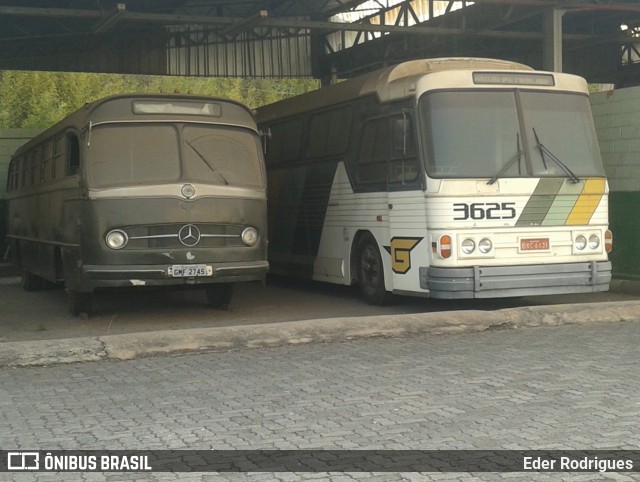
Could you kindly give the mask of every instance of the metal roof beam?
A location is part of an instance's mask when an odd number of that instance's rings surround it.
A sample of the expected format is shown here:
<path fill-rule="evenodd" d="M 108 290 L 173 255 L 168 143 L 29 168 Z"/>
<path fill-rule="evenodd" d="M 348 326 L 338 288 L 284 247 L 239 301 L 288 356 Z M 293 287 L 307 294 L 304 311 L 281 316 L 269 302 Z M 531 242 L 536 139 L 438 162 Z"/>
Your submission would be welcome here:
<path fill-rule="evenodd" d="M 117 4 L 115 9 L 111 15 L 106 17 L 93 27 L 93 31 L 96 33 L 101 33 L 111 29 L 122 19 L 122 17 L 126 10 L 125 3 L 121 3 Z"/>
<path fill-rule="evenodd" d="M 463 3 L 468 1 L 472 1 L 476 4 L 499 5 L 508 5 L 528 7 L 547 8 L 559 8 L 569 10 L 592 10 L 609 11 L 632 12 L 640 12 L 640 6 L 635 2 L 631 4 L 615 3 L 602 4 L 595 1 L 592 3 L 576 3 L 560 1 L 546 0 L 449 0 L 455 3 Z"/>
<path fill-rule="evenodd" d="M 260 27 L 306 29 L 318 32 L 350 31 L 367 32 L 393 33 L 407 35 L 462 36 L 513 39 L 542 39 L 542 34 L 538 32 L 486 30 L 475 30 L 459 28 L 415 26 L 379 25 L 358 22 L 352 23 L 276 18 L 260 15 L 249 19 L 251 28 Z M 123 11 L 118 14 L 118 21 L 143 22 L 157 23 L 166 26 L 173 26 L 183 24 L 190 24 L 209 25 L 215 27 L 230 27 L 240 25 L 248 20 L 240 18 L 191 15 L 179 15 Z M 99 11 L 17 7 L 0 7 L 0 15 L 23 15 L 31 16 L 104 18 Z M 580 41 L 593 39 L 592 35 L 572 34 L 566 34 L 563 39 Z"/>
<path fill-rule="evenodd" d="M 533 39 L 538 40 L 542 38 L 542 33 L 538 32 L 510 31 L 482 30 L 475 30 L 460 28 L 436 27 L 429 27 L 417 25 L 409 27 L 392 25 L 377 25 L 365 23 L 350 23 L 307 21 L 270 18 L 259 24 L 263 26 L 285 28 L 305 28 L 311 30 L 328 32 L 337 31 L 354 31 L 371 32 L 394 33 L 406 35 L 426 35 L 457 36 L 461 35 L 513 39 Z M 586 40 L 593 39 L 594 35 L 574 34 L 566 34 L 564 40 Z"/>
<path fill-rule="evenodd" d="M 240 33 L 244 31 L 250 30 L 262 23 L 262 21 L 268 17 L 268 13 L 266 10 L 262 10 L 257 13 L 253 15 L 240 20 L 234 24 L 231 25 L 221 30 L 219 33 L 221 35 L 228 38 L 234 38 Z"/>
<path fill-rule="evenodd" d="M 75 9 L 53 8 L 22 7 L 4 6 L 0 6 L 0 15 L 9 16 L 45 17 L 56 17 L 61 18 L 65 17 L 86 18 L 94 18 L 98 19 L 102 17 L 102 13 L 98 10 L 85 10 Z"/>

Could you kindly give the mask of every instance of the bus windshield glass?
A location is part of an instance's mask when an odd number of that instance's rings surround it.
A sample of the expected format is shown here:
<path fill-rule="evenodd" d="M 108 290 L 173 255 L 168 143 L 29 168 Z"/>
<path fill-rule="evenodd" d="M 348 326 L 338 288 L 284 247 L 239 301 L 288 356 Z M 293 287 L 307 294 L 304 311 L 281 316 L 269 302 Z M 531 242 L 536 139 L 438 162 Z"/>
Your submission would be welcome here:
<path fill-rule="evenodd" d="M 186 125 L 183 130 L 184 147 L 183 156 L 188 178 L 195 181 L 217 184 L 237 186 L 260 187 L 262 183 L 262 173 L 259 161 L 260 157 L 260 145 L 256 136 L 245 130 L 230 128 L 213 127 L 201 125 Z"/>
<path fill-rule="evenodd" d="M 603 169 L 587 96 L 561 92 L 537 91 L 442 91 L 422 95 L 419 106 L 428 175 L 437 178 L 479 178 L 512 177 L 569 177 L 604 176 Z"/>
<path fill-rule="evenodd" d="M 106 124 L 93 127 L 90 138 L 88 180 L 92 187 L 110 187 L 187 181 L 227 186 L 259 188 L 263 186 L 263 174 L 260 161 L 261 157 L 259 140 L 255 134 L 246 129 L 202 124 L 128 124 Z"/>

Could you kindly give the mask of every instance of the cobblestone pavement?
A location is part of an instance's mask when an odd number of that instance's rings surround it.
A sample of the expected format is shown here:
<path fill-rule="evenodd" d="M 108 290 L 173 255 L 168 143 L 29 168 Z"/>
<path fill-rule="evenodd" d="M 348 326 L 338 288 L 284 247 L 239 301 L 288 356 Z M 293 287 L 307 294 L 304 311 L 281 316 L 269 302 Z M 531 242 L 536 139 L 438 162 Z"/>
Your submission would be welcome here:
<path fill-rule="evenodd" d="M 0 371 L 0 448 L 9 449 L 319 449 L 637 449 L 640 441 L 640 369 L 640 322 L 520 329 L 460 335 L 383 339 L 142 359 L 124 362 L 102 362 Z M 542 474 L 520 473 L 490 474 L 365 473 L 135 474 L 39 474 L 12 475 L 11 480 L 250 480 L 328 480 L 335 482 L 354 480 L 636 480 L 628 474 Z"/>

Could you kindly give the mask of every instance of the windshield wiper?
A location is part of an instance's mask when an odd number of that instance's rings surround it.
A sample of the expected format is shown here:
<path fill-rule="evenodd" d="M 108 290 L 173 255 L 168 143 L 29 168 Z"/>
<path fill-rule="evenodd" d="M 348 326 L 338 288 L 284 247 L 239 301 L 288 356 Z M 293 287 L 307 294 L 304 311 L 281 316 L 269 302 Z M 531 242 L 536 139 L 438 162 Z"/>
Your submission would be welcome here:
<path fill-rule="evenodd" d="M 521 168 L 520 161 L 524 152 L 520 146 L 520 137 L 518 132 L 517 134 L 517 151 L 514 155 L 496 175 L 487 182 L 488 186 L 493 184 L 506 172 L 518 161 L 518 172 L 521 176 Z"/>
<path fill-rule="evenodd" d="M 547 169 L 547 164 L 545 158 L 545 154 L 569 177 L 572 183 L 576 183 L 580 182 L 579 177 L 564 163 L 547 148 L 541 143 L 538 135 L 534 127 L 533 131 L 537 145 L 536 146 L 540 152 L 544 168 Z"/>
<path fill-rule="evenodd" d="M 229 183 L 225 177 L 217 170 L 212 166 L 211 166 L 207 160 L 190 142 L 185 140 L 186 143 L 196 154 L 212 172 L 218 175 L 226 185 L 229 185 Z"/>

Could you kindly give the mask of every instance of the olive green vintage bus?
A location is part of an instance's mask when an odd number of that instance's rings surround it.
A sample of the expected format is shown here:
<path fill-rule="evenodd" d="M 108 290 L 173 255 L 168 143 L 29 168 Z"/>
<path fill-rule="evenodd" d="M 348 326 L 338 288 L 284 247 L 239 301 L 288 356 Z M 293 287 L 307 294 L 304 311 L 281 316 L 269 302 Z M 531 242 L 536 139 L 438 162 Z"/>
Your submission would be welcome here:
<path fill-rule="evenodd" d="M 24 290 L 35 290 L 51 283 L 63 283 L 68 293 L 70 313 L 91 313 L 93 291 L 101 288 L 156 286 L 200 286 L 205 288 L 208 304 L 218 307 L 229 304 L 234 282 L 264 280 L 267 271 L 266 182 L 260 137 L 252 114 L 246 107 L 232 101 L 192 95 L 117 95 L 87 104 L 17 150 L 10 164 L 7 182 L 8 212 L 8 241 L 12 260 L 21 270 Z"/>

